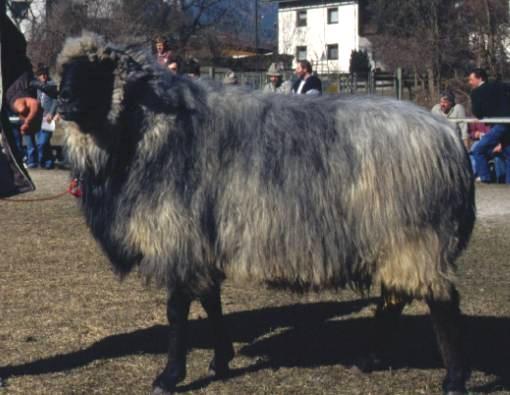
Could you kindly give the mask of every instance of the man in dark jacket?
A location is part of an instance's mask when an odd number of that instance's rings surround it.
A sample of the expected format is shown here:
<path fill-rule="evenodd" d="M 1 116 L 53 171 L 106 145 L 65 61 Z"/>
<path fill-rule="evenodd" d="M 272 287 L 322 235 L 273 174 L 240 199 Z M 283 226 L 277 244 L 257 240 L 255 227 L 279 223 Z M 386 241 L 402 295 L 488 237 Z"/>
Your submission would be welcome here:
<path fill-rule="evenodd" d="M 322 84 L 320 79 L 316 76 L 312 74 L 313 72 L 312 67 L 310 62 L 306 60 L 301 60 L 303 61 L 299 61 L 296 67 L 295 73 L 298 78 L 294 83 L 292 87 L 292 92 L 296 94 L 318 95 L 322 95 Z"/>
<path fill-rule="evenodd" d="M 472 112 L 478 118 L 510 117 L 510 92 L 507 86 L 499 82 L 489 82 L 486 72 L 482 69 L 475 69 L 470 74 L 468 80 L 472 90 L 471 94 Z M 510 185 L 510 124 L 492 124 L 490 129 L 473 148 L 471 152 L 475 163 L 476 171 L 480 181 L 485 182 L 490 182 L 491 178 L 488 164 L 488 160 L 496 146 L 503 144 L 503 156 L 506 162 L 506 183 Z"/>
<path fill-rule="evenodd" d="M 2 143 L 2 150 L 0 150 L 0 196 L 7 196 L 34 190 L 34 186 L 30 178 L 22 165 L 21 154 L 16 150 L 8 118 L 7 110 L 9 109 L 20 115 L 22 122 L 19 130 L 24 134 L 33 133 L 40 127 L 40 106 L 36 98 L 36 91 L 29 86 L 33 78 L 31 63 L 26 56 L 26 43 L 24 37 L 16 28 L 5 12 L 5 0 L 0 0 L 0 103 L 1 109 L 0 128 Z"/>

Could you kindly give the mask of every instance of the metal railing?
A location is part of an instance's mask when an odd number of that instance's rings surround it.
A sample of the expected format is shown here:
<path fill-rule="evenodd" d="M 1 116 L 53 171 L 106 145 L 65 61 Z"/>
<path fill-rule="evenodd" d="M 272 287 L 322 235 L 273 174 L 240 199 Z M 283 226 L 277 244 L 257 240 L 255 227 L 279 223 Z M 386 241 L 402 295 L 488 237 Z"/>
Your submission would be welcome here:
<path fill-rule="evenodd" d="M 494 118 L 484 118 L 480 119 L 476 118 L 448 118 L 449 121 L 457 123 L 475 123 L 496 124 L 510 124 L 510 117 L 496 117 Z"/>

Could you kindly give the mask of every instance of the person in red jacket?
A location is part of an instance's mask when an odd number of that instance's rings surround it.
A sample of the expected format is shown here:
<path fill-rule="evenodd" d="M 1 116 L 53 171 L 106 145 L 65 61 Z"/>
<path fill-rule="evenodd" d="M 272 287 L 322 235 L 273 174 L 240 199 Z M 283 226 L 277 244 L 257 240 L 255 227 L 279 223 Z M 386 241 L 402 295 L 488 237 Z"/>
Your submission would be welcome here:
<path fill-rule="evenodd" d="M 161 36 L 157 36 L 154 40 L 154 45 L 156 53 L 156 59 L 159 64 L 164 67 L 168 67 L 173 60 L 173 56 L 172 51 L 168 48 L 168 44 L 166 40 Z"/>

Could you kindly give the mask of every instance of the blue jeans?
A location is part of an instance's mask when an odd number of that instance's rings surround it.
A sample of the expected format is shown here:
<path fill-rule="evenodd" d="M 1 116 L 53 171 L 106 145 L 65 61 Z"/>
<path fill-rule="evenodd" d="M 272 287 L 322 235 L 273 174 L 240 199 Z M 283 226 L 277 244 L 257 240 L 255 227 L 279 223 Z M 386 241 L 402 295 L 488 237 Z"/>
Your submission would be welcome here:
<path fill-rule="evenodd" d="M 41 130 L 34 135 L 24 135 L 23 140 L 26 147 L 27 163 L 27 167 L 35 167 L 39 166 L 49 169 L 53 168 L 54 161 L 52 153 L 50 141 L 52 134 L 53 133 Z"/>
<path fill-rule="evenodd" d="M 506 167 L 506 162 L 502 156 L 498 155 L 494 157 L 495 169 L 496 182 L 499 183 L 504 182 L 506 178 L 506 172 L 507 174 Z"/>
<path fill-rule="evenodd" d="M 491 178 L 488 161 L 492 154 L 493 149 L 500 143 L 504 141 L 508 141 L 510 138 L 510 125 L 502 124 L 497 124 L 492 127 L 489 132 L 484 135 L 476 145 L 472 148 L 471 152 L 475 162 L 476 172 L 477 174 L 483 182 L 490 182 Z M 502 155 L 506 162 L 506 171 L 505 182 L 510 185 L 510 145 L 507 145 L 503 150 Z"/>

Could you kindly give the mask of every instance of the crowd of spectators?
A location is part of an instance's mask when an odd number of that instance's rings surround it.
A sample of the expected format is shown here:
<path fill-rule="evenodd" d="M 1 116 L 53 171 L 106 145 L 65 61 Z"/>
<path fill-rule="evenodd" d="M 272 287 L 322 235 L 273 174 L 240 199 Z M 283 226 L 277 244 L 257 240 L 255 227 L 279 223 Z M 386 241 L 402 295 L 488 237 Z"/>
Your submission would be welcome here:
<path fill-rule="evenodd" d="M 490 81 L 485 70 L 481 69 L 473 69 L 467 78 L 471 89 L 471 112 L 478 120 L 492 118 L 493 122 L 488 123 L 476 122 L 467 123 L 460 120 L 466 119 L 466 112 L 462 104 L 456 104 L 455 95 L 450 91 L 443 92 L 440 96 L 439 103 L 432 108 L 432 112 L 450 120 L 464 143 L 470 155 L 471 162 L 476 180 L 483 183 L 503 183 L 510 184 L 510 123 L 505 123 L 504 118 L 510 118 L 510 87 L 499 81 Z"/>
<path fill-rule="evenodd" d="M 462 104 L 456 102 L 455 94 L 448 90 L 440 93 L 439 102 L 431 109 L 432 113 L 444 117 L 450 121 L 469 153 L 476 180 L 484 183 L 495 182 L 501 182 L 510 183 L 510 124 L 502 123 L 493 123 L 489 124 L 466 122 L 466 110 Z M 471 112 L 477 119 L 503 117 L 510 117 L 510 89 L 505 85 L 496 81 L 489 81 L 486 72 L 482 69 L 475 69 L 469 75 L 469 84 L 471 88 Z M 261 90 L 265 93 L 276 93 L 280 94 L 317 96 L 322 95 L 322 82 L 313 70 L 311 63 L 306 60 L 297 61 L 293 81 L 284 79 L 284 69 L 281 64 L 272 63 L 266 72 L 267 82 Z M 175 58 L 166 41 L 159 36 L 155 41 L 156 58 L 157 62 L 174 74 L 182 74 L 194 79 L 200 78 L 200 67 L 196 61 L 183 65 Z M 227 70 L 222 81 L 225 85 L 240 85 L 240 79 L 233 70 Z"/>
<path fill-rule="evenodd" d="M 470 154 L 474 173 L 479 182 L 503 182 L 510 183 L 510 124 L 502 123 L 485 124 L 480 122 L 470 123 L 458 120 L 466 119 L 466 110 L 462 104 L 456 102 L 455 93 L 447 90 L 440 94 L 439 101 L 431 110 L 434 114 L 445 117 L 451 122 Z M 53 169 L 55 161 L 51 145 L 51 139 L 57 117 L 56 109 L 57 86 L 51 79 L 48 67 L 40 63 L 35 72 L 35 79 L 29 84 L 37 93 L 37 99 L 43 111 L 43 120 L 41 128 L 34 134 L 22 135 L 16 127 L 16 117 L 12 114 L 15 144 L 24 154 L 25 166 L 29 168 L 40 167 L 46 169 Z M 502 83 L 495 81 L 490 81 L 484 69 L 475 69 L 469 75 L 468 81 L 471 88 L 472 114 L 479 119 L 485 118 L 510 117 L 510 89 Z M 293 81 L 284 79 L 284 67 L 278 63 L 272 63 L 266 73 L 267 82 L 262 89 L 265 93 L 318 96 L 322 94 L 322 82 L 313 71 L 311 63 L 305 59 L 296 63 Z M 158 63 L 174 74 L 180 74 L 192 79 L 200 79 L 200 64 L 195 60 L 183 63 L 175 55 L 163 37 L 156 37 L 154 41 L 155 58 Z M 237 74 L 229 69 L 222 80 L 225 85 L 236 85 L 240 84 Z"/>
<path fill-rule="evenodd" d="M 296 94 L 301 95 L 318 96 L 322 94 L 322 83 L 318 76 L 314 73 L 311 63 L 306 60 L 297 61 L 293 81 L 283 79 L 284 75 L 284 69 L 282 65 L 278 63 L 272 63 L 266 73 L 268 80 L 261 90 L 266 93 Z M 170 47 L 167 40 L 161 36 L 157 36 L 153 42 L 153 47 L 157 63 L 166 68 L 172 73 L 188 76 L 189 78 L 196 79 L 200 78 L 200 67 L 197 61 L 193 60 L 186 63 L 180 61 Z M 228 69 L 225 74 L 222 81 L 224 85 L 240 85 L 241 83 L 239 78 L 235 71 Z"/>
<path fill-rule="evenodd" d="M 439 101 L 432 109 L 432 113 L 447 118 L 452 124 L 470 154 L 473 170 L 477 180 L 481 182 L 501 182 L 510 183 L 510 124 L 497 122 L 489 124 L 458 121 L 466 118 L 466 110 L 462 104 L 456 102 L 455 94 L 451 91 L 445 91 L 440 94 Z M 53 169 L 55 160 L 51 145 L 51 139 L 57 117 L 56 110 L 57 85 L 51 80 L 48 67 L 40 63 L 35 72 L 35 79 L 29 84 L 37 93 L 37 99 L 43 111 L 43 120 L 41 128 L 34 134 L 22 135 L 16 127 L 16 117 L 12 113 L 14 140 L 17 148 L 24 153 L 25 167 L 36 168 Z M 471 90 L 472 114 L 479 119 L 487 118 L 510 117 L 510 89 L 502 83 L 495 81 L 489 81 L 487 74 L 483 69 L 475 69 L 469 75 L 468 79 Z M 322 94 L 322 82 L 313 71 L 311 63 L 305 59 L 296 63 L 293 81 L 284 79 L 284 67 L 278 63 L 272 63 L 266 73 L 267 82 L 262 89 L 265 93 L 318 96 Z M 175 55 L 164 38 L 160 36 L 154 39 L 155 60 L 171 73 L 184 75 L 192 79 L 200 79 L 200 64 L 195 60 L 183 63 Z M 223 79 L 224 85 L 240 85 L 240 80 L 234 71 L 228 70 Z"/>

